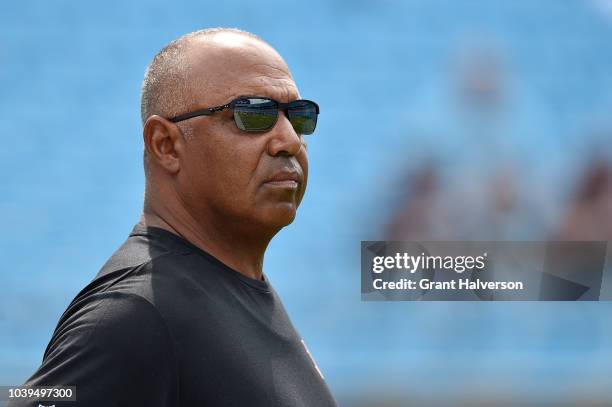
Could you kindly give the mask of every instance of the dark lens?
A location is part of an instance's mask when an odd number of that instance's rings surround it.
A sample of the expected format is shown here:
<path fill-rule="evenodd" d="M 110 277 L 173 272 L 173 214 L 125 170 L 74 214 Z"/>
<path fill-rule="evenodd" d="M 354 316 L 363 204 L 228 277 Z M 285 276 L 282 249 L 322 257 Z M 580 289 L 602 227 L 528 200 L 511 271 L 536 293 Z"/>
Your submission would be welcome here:
<path fill-rule="evenodd" d="M 276 123 L 278 116 L 278 108 L 277 103 L 269 99 L 261 98 L 245 98 L 235 101 L 234 108 L 234 119 L 238 128 L 245 131 L 265 131 L 271 129 Z"/>
<path fill-rule="evenodd" d="M 291 103 L 287 111 L 288 113 L 288 117 L 293 126 L 295 131 L 299 134 L 308 135 L 313 133 L 316 127 L 318 114 L 319 110 L 317 104 L 311 101 L 303 100 L 298 100 Z"/>

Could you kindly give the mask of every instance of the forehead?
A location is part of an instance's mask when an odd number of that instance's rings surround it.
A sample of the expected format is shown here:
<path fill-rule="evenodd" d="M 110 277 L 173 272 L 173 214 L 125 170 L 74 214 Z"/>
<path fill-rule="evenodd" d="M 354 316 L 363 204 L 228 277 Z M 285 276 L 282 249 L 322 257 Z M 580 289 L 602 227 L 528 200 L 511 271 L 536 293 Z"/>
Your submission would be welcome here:
<path fill-rule="evenodd" d="M 216 105 L 228 102 L 234 98 L 245 95 L 262 96 L 270 97 L 280 101 L 287 101 L 299 98 L 299 93 L 297 87 L 285 62 L 275 50 L 260 40 L 243 35 L 232 33 L 223 33 L 196 42 L 191 48 L 189 54 L 189 69 L 188 74 L 194 98 L 198 105 Z"/>

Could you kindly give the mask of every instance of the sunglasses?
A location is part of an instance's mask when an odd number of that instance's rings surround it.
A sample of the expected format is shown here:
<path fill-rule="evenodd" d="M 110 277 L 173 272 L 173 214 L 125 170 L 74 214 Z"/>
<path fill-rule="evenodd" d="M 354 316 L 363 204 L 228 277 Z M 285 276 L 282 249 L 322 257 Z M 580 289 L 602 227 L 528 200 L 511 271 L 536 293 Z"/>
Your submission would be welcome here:
<path fill-rule="evenodd" d="M 245 96 L 235 99 L 227 104 L 215 107 L 203 109 L 183 114 L 167 119 L 174 123 L 178 122 L 199 116 L 208 116 L 226 109 L 232 109 L 235 123 L 239 129 L 248 132 L 263 132 L 271 130 L 275 125 L 279 115 L 279 111 L 284 111 L 288 119 L 292 125 L 297 134 L 308 135 L 313 133 L 315 129 L 319 112 L 319 107 L 315 102 L 308 100 L 296 100 L 286 103 L 280 103 L 270 98 L 254 96 L 250 97 Z"/>

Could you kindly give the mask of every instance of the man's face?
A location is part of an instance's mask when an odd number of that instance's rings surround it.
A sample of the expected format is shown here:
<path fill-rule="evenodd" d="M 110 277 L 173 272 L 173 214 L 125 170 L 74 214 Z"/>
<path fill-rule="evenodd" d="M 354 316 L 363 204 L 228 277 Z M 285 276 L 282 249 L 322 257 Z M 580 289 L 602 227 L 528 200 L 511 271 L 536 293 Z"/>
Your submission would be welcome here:
<path fill-rule="evenodd" d="M 229 225 L 240 225 L 246 221 L 251 226 L 276 230 L 292 222 L 305 191 L 308 171 L 307 155 L 303 137 L 297 134 L 283 112 L 279 113 L 278 121 L 273 129 L 265 133 L 245 132 L 237 128 L 233 118 L 233 110 L 227 109 L 210 116 L 192 118 L 180 126 L 191 126 L 188 139 L 185 145 L 185 153 L 178 176 L 179 192 L 187 205 L 198 215 L 225 218 Z M 196 46 L 191 54 L 194 100 L 194 105 L 187 107 L 188 111 L 225 104 L 240 96 L 265 96 L 283 103 L 300 98 L 297 87 L 281 57 L 268 46 L 251 38 L 230 33 L 216 36 L 212 43 L 208 42 L 200 48 Z M 297 184 L 286 179 L 297 176 Z"/>

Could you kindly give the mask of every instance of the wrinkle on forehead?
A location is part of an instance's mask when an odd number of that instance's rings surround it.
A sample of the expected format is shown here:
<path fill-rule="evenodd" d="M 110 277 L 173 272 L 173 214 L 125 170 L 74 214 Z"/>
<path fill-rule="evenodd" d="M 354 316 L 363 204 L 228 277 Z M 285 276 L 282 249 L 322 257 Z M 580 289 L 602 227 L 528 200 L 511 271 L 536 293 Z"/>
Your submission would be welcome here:
<path fill-rule="evenodd" d="M 276 72 L 276 77 L 281 78 L 288 77 L 292 79 L 292 76 L 288 69 L 284 61 L 282 67 L 264 63 L 256 63 L 252 65 L 252 69 L 259 69 L 270 70 L 270 76 L 275 76 L 273 72 Z"/>
<path fill-rule="evenodd" d="M 287 102 L 292 100 L 299 99 L 299 92 L 293 80 L 270 78 L 266 76 L 254 76 L 236 85 L 236 90 L 232 92 L 232 96 L 244 96 L 248 95 L 253 96 L 263 96 L 272 98 L 280 102 Z"/>

